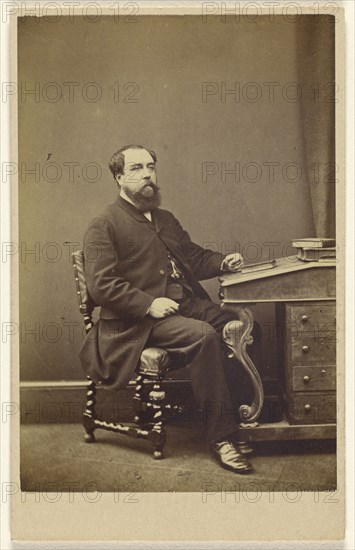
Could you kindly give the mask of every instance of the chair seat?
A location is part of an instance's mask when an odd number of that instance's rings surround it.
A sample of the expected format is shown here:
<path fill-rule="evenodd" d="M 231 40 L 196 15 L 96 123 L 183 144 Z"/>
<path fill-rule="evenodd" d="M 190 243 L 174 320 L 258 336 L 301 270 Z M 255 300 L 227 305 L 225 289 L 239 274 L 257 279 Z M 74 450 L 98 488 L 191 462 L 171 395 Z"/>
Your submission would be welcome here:
<path fill-rule="evenodd" d="M 140 357 L 140 362 L 137 370 L 139 374 L 143 374 L 147 376 L 155 377 L 159 374 L 164 374 L 168 370 L 170 363 L 169 355 L 166 350 L 160 348 L 154 347 L 149 347 L 144 349 Z"/>

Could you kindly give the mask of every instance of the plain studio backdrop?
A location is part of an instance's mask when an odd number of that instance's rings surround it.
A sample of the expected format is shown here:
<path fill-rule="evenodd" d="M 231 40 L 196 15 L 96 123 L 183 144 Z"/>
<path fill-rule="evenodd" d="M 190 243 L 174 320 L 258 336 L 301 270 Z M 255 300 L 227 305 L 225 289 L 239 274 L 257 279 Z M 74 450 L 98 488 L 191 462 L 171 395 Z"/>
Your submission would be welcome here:
<path fill-rule="evenodd" d="M 334 21 L 328 17 L 303 16 L 296 20 L 279 16 L 248 19 L 209 17 L 204 23 L 199 16 L 149 16 L 127 21 L 101 16 L 96 22 L 81 17 L 44 20 L 28 17 L 19 20 L 18 59 L 19 109 L 19 222 L 21 379 L 28 381 L 84 379 L 77 356 L 84 337 L 76 298 L 70 252 L 80 247 L 88 222 L 117 196 L 117 189 L 107 166 L 111 155 L 123 144 L 137 143 L 156 151 L 158 158 L 157 170 L 163 198 L 163 207 L 172 211 L 197 243 L 226 253 L 240 250 L 248 262 L 295 254 L 289 243 L 293 238 L 334 235 L 334 33 Z M 272 377 L 275 370 L 272 306 L 256 306 L 254 315 L 264 329 L 262 375 Z M 214 300 L 218 300 L 218 281 L 204 284 Z"/>

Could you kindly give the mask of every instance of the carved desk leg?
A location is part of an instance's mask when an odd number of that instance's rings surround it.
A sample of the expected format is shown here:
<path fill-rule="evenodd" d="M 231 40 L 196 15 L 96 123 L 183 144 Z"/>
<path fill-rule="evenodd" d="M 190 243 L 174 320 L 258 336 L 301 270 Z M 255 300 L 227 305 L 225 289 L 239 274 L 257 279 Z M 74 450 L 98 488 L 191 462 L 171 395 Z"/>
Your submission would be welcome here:
<path fill-rule="evenodd" d="M 264 398 L 263 388 L 261 379 L 257 370 L 246 350 L 247 345 L 252 344 L 253 340 L 251 333 L 254 324 L 254 320 L 252 312 L 248 307 L 236 305 L 232 308 L 238 314 L 239 320 L 227 322 L 223 330 L 223 339 L 231 351 L 230 357 L 235 357 L 243 366 L 251 380 L 254 393 L 254 398 L 251 405 L 244 404 L 239 407 L 240 416 L 243 423 L 251 423 L 256 421 L 260 414 L 262 409 Z"/>

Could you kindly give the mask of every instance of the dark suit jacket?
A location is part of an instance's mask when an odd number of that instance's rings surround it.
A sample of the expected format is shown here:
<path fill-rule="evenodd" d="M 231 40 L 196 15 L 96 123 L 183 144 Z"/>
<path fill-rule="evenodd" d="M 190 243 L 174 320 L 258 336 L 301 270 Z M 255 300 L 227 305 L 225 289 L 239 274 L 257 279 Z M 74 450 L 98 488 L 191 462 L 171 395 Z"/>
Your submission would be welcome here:
<path fill-rule="evenodd" d="M 97 305 L 101 306 L 100 320 L 90 332 L 83 346 L 80 356 L 84 370 L 95 382 L 101 381 L 109 387 L 116 389 L 125 386 L 132 377 L 142 351 L 148 338 L 154 319 L 147 316 L 147 312 L 154 298 L 164 296 L 167 283 L 167 262 L 166 247 L 171 251 L 183 268 L 186 279 L 196 295 L 203 297 L 209 297 L 198 281 L 219 275 L 223 255 L 203 248 L 192 242 L 188 234 L 171 212 L 157 208 L 153 213 L 154 224 L 128 202 L 118 197 L 117 201 L 91 222 L 84 238 L 85 272 L 89 293 Z"/>

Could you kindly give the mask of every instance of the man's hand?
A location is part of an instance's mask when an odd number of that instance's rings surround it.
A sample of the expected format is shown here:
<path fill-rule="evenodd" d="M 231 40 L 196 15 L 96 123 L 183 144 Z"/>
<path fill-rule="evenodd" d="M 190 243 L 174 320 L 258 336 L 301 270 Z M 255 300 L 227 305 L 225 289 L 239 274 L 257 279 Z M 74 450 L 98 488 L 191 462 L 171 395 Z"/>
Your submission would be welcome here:
<path fill-rule="evenodd" d="M 147 313 L 155 319 L 164 318 L 176 313 L 179 308 L 179 304 L 173 300 L 165 297 L 161 297 L 154 299 Z"/>
<path fill-rule="evenodd" d="M 224 259 L 222 265 L 222 270 L 233 272 L 237 271 L 243 266 L 244 262 L 243 257 L 238 253 L 231 253 L 233 254 L 228 254 Z"/>

